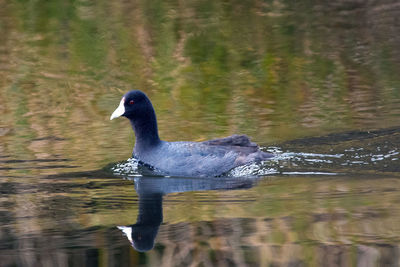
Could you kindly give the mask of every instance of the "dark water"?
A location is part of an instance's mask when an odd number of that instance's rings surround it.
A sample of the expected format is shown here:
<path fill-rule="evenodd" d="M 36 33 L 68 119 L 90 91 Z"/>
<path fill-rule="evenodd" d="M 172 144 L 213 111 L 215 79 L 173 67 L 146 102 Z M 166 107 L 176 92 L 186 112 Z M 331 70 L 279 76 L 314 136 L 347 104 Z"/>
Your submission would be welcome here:
<path fill-rule="evenodd" d="M 132 1 L 0 1 L 0 266 L 315 266 L 398 266 L 400 261 L 400 75 L 400 4 L 396 1 Z M 237 168 L 224 177 L 203 179 L 197 178 L 151 177 L 129 160 L 134 142 L 133 134 L 127 121 L 123 119 L 109 121 L 109 116 L 118 104 L 123 93 L 132 88 L 143 89 L 152 100 L 158 116 L 160 135 L 165 140 L 204 140 L 239 133 L 247 134 L 265 150 L 277 154 L 273 160 Z"/>

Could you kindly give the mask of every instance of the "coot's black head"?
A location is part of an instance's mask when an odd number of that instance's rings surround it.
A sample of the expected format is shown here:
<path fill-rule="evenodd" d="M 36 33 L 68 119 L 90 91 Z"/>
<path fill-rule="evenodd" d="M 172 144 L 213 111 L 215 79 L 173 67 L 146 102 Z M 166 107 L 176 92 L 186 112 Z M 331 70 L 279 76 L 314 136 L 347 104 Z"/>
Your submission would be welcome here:
<path fill-rule="evenodd" d="M 140 116 L 144 116 L 148 113 L 154 112 L 152 105 L 150 101 L 146 95 L 142 92 L 138 90 L 132 90 L 125 94 L 122 99 L 117 109 L 113 113 L 110 118 L 110 120 L 121 116 L 125 116 L 129 119 L 134 119 Z"/>

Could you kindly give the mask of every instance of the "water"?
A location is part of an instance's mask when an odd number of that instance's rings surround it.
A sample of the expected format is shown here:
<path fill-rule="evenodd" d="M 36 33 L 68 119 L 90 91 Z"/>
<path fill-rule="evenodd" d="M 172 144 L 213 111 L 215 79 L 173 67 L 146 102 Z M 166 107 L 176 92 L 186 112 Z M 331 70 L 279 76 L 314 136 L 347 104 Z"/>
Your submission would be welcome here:
<path fill-rule="evenodd" d="M 288 1 L 219 2 L 215 1 L 0 1 L 0 266 L 271 266 L 304 265 L 345 266 L 395 266 L 399 264 L 400 172 L 400 52 L 399 25 L 400 5 L 395 1 L 338 1 L 334 2 Z M 109 116 L 117 106 L 123 93 L 132 88 L 143 89 L 152 100 L 158 117 L 160 136 L 165 140 L 192 140 L 199 141 L 241 133 L 248 135 L 265 150 L 277 155 L 272 161 L 235 168 L 224 177 L 201 178 L 154 177 L 130 160 L 134 139 L 128 122 L 124 119 L 109 121 Z M 131 241 L 125 233 L 134 233 Z"/>

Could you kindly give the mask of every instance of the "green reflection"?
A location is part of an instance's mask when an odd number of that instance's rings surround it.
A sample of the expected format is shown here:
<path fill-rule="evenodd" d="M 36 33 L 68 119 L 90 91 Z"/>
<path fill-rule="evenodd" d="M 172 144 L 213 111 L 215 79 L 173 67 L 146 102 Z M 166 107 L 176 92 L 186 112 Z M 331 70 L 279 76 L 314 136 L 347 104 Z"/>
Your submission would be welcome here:
<path fill-rule="evenodd" d="M 17 192 L 11 197 L 5 197 L 1 213 L 5 227 L 18 225 L 19 237 L 26 236 L 29 229 L 38 235 L 65 220 L 68 230 L 79 231 L 93 227 L 111 227 L 117 218 L 128 224 L 136 217 L 137 206 L 123 200 L 134 190 L 118 187 L 91 189 L 85 188 L 88 178 L 81 178 L 62 188 L 59 178 L 47 182 L 42 176 L 74 171 L 88 171 L 130 156 L 135 141 L 127 120 L 109 121 L 110 114 L 118 104 L 123 93 L 132 88 L 142 89 L 150 96 L 157 112 L 161 137 L 166 140 L 202 140 L 238 133 L 247 134 L 264 146 L 306 136 L 319 135 L 345 130 L 374 129 L 398 126 L 400 121 L 400 79 L 399 26 L 396 22 L 400 11 L 395 1 L 380 2 L 252 1 L 80 1 L 0 1 L 0 155 L 3 163 L 1 193 Z M 173 202 L 166 205 L 166 230 L 188 223 L 188 228 L 194 232 L 191 241 L 203 259 L 215 263 L 220 259 L 233 258 L 236 262 L 274 264 L 270 256 L 285 259 L 281 265 L 295 259 L 306 265 L 321 265 L 320 255 L 336 249 L 351 266 L 358 262 L 358 255 L 381 255 L 377 259 L 383 259 L 398 247 L 398 216 L 396 184 L 396 179 L 381 180 L 380 176 L 367 181 L 351 177 L 335 180 L 292 179 L 266 182 L 248 191 L 224 193 L 206 192 L 210 205 L 202 205 L 202 194 L 192 193 L 170 197 L 182 199 L 177 205 Z M 125 246 L 126 256 L 134 262 L 159 261 L 158 252 L 164 253 L 175 240 L 161 235 L 161 240 L 153 253 L 141 258 Z M 103 265 L 114 259 L 106 241 L 101 241 L 103 229 L 96 232 L 100 239 L 92 238 Z M 222 197 L 254 199 L 243 204 L 217 203 Z M 224 224 L 234 229 L 233 233 L 244 232 L 243 236 L 223 235 Z M 40 161 L 7 164 L 3 162 L 16 159 L 25 160 L 61 160 L 57 162 Z M 227 244 L 234 244 L 234 257 L 224 255 Z M 375 166 L 362 169 L 376 175 Z M 347 147 L 337 144 L 332 149 L 340 151 Z M 175 248 L 185 248 L 186 239 Z M 28 224 L 26 233 L 19 225 Z M 310 146 L 303 146 L 303 151 L 313 150 Z M 119 207 L 114 209 L 105 199 Z"/>
<path fill-rule="evenodd" d="M 49 98 L 49 89 L 54 92 L 61 91 L 74 110 L 79 105 L 77 95 L 83 104 L 94 101 L 92 91 L 99 97 L 106 94 L 111 98 L 106 108 L 108 113 L 121 94 L 115 87 L 123 92 L 131 88 L 139 88 L 149 93 L 157 108 L 161 134 L 165 139 L 175 140 L 178 132 L 184 139 L 198 140 L 241 132 L 251 135 L 257 141 L 265 144 L 280 140 L 347 129 L 379 127 L 394 125 L 398 122 L 398 78 L 394 75 L 399 69 L 398 59 L 393 42 L 383 36 L 392 32 L 388 30 L 374 38 L 374 32 L 361 32 L 366 27 L 352 19 L 347 26 L 342 26 L 342 16 L 331 6 L 317 8 L 310 2 L 287 3 L 283 1 L 231 3 L 210 1 L 206 2 L 144 1 L 133 3 L 96 1 L 44 1 L 30 2 L 18 1 L 5 5 L 6 14 L 3 18 L 5 34 L 2 50 L 11 52 L 14 47 L 22 53 L 6 53 L 5 62 L 18 61 L 20 67 L 28 68 L 32 75 L 31 82 L 38 86 L 38 97 Z M 110 137 L 110 131 L 93 127 L 94 122 L 104 121 L 91 106 L 83 108 L 88 121 L 92 122 L 86 130 L 82 129 L 67 137 L 75 140 L 85 131 L 85 135 L 95 135 L 103 140 Z M 16 70 L 12 68 L 5 76 L 3 89 L 8 86 L 8 80 L 16 75 Z M 132 137 L 126 134 L 115 140 L 121 145 Z M 378 29 L 390 26 L 376 20 Z M 29 112 L 36 114 L 38 106 L 32 105 Z M 103 122 L 103 127 L 110 129 L 116 126 Z M 72 121 L 74 112 L 67 112 L 66 116 Z M 17 34 L 20 38 L 14 39 L 11 33 Z M 61 116 L 65 114 L 55 113 L 51 116 Z"/>

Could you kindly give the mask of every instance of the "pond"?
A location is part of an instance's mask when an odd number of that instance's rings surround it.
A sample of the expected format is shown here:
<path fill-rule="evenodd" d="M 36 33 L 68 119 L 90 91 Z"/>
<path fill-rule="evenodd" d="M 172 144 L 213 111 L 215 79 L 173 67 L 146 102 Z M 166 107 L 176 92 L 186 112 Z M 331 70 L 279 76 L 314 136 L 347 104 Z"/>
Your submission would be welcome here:
<path fill-rule="evenodd" d="M 118 1 L 21 1 L 0 1 L 0 266 L 341 266 L 399 265 L 400 260 L 400 68 L 400 5 L 396 0 L 378 1 L 341 0 L 337 1 Z M 274 153 L 274 159 L 235 168 L 222 177 L 161 177 L 144 172 L 131 157 L 135 138 L 128 119 L 108 120 L 124 93 L 134 88 L 144 91 L 152 101 L 157 115 L 160 138 L 169 141 L 187 140 L 200 141 L 245 133 L 265 151 Z"/>

